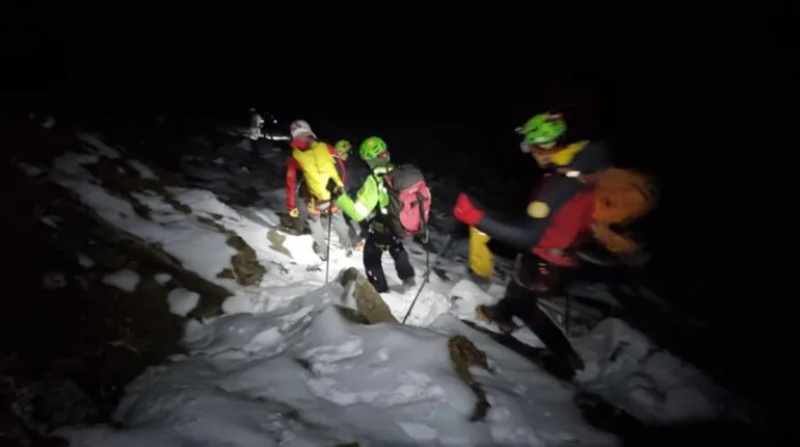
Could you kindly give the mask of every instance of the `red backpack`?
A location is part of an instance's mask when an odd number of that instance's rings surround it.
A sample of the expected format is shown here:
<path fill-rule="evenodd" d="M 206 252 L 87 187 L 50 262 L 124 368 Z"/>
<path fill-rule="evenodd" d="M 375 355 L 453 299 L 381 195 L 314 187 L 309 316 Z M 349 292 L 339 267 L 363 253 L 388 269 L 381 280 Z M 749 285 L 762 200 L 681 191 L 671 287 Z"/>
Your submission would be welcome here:
<path fill-rule="evenodd" d="M 387 208 L 385 223 L 393 234 L 404 237 L 409 237 L 426 228 L 430 213 L 431 201 L 431 193 L 420 170 L 411 165 L 399 165 L 389 173 L 382 175 L 389 199 L 389 204 Z"/>

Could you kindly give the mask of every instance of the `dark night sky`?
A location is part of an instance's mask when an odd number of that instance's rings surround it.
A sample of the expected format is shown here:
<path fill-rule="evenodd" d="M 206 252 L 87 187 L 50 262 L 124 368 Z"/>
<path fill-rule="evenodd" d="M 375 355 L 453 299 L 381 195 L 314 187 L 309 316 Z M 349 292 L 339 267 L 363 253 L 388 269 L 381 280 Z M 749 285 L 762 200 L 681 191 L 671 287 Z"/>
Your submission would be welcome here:
<path fill-rule="evenodd" d="M 780 233 L 775 225 L 796 222 L 796 200 L 788 200 L 785 191 L 796 192 L 796 185 L 774 187 L 767 168 L 783 161 L 780 157 L 753 159 L 763 150 L 780 146 L 773 142 L 798 97 L 796 89 L 782 86 L 797 63 L 795 17 L 789 7 L 761 11 L 737 10 L 677 3 L 633 5 L 617 8 L 598 3 L 592 10 L 561 2 L 533 4 L 530 11 L 451 10 L 404 20 L 396 18 L 393 11 L 375 8 L 352 15 L 349 20 L 312 20 L 296 12 L 279 15 L 264 11 L 215 9 L 210 16 L 193 8 L 171 16 L 152 10 L 110 14 L 67 12 L 41 16 L 2 14 L 7 37 L 0 42 L 6 74 L 6 104 L 69 109 L 164 107 L 200 116 L 256 105 L 273 111 L 284 121 L 303 117 L 334 139 L 341 135 L 361 138 L 372 132 L 386 137 L 396 150 L 424 151 L 439 162 L 468 156 L 476 168 L 524 172 L 512 129 L 534 113 L 554 105 L 571 105 L 576 113 L 575 124 L 591 136 L 610 137 L 628 161 L 654 170 L 662 178 L 665 194 L 657 234 L 687 299 L 708 307 L 722 305 L 732 317 L 745 318 L 752 309 L 730 294 L 747 290 L 751 297 L 783 292 L 776 280 L 783 264 L 770 265 L 786 253 L 784 240 L 763 236 Z M 793 220 L 764 218 L 782 213 L 788 202 L 793 204 Z M 757 279 L 753 284 L 731 283 L 731 278 Z M 766 276 L 752 269 L 770 263 Z M 766 318 L 773 318 L 775 311 L 764 310 Z"/>

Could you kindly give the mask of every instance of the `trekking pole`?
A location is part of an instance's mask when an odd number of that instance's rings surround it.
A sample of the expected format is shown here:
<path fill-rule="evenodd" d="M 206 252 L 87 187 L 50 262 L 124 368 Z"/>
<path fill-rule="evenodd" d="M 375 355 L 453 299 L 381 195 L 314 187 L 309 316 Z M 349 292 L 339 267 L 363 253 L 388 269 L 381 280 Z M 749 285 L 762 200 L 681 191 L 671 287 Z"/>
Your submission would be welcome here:
<path fill-rule="evenodd" d="M 425 284 L 429 282 L 430 274 L 432 269 L 443 255 L 446 253 L 450 246 L 452 241 L 452 234 L 448 234 L 447 238 L 442 248 L 438 254 L 433 265 L 430 264 L 430 251 L 426 249 L 426 270 L 423 281 L 416 294 L 407 312 L 402 321 L 402 324 L 405 324 L 413 309 L 417 300 L 421 294 Z M 427 231 L 426 233 L 426 242 L 428 238 Z"/>
<path fill-rule="evenodd" d="M 328 283 L 329 279 L 330 252 L 331 239 L 332 219 L 332 215 L 330 207 L 328 210 L 328 221 L 329 219 L 328 228 L 326 245 L 326 284 Z"/>

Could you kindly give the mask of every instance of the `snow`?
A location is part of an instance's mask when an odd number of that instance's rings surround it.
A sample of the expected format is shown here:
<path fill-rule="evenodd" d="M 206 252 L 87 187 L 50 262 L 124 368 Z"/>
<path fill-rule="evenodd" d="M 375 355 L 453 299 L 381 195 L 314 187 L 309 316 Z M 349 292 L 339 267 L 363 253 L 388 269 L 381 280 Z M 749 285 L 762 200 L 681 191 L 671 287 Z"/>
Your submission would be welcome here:
<path fill-rule="evenodd" d="M 95 263 L 90 257 L 85 254 L 81 253 L 78 254 L 78 259 L 79 265 L 80 265 L 85 268 L 92 268 L 95 264 Z"/>
<path fill-rule="evenodd" d="M 77 136 L 91 152 L 99 156 L 103 156 L 108 158 L 115 159 L 121 156 L 120 152 L 104 143 L 98 136 L 90 133 L 78 132 Z"/>
<path fill-rule="evenodd" d="M 158 178 L 153 172 L 151 168 L 143 163 L 137 160 L 128 160 L 128 164 L 132 166 L 138 172 L 141 177 L 145 179 L 158 180 Z"/>
<path fill-rule="evenodd" d="M 604 397 L 612 404 L 636 416 L 644 422 L 665 424 L 710 418 L 723 412 L 724 408 L 718 408 L 718 402 L 725 402 L 725 391 L 712 382 L 693 366 L 657 347 L 644 335 L 618 319 L 607 319 L 598 324 L 590 334 L 573 342 L 577 350 L 587 364 L 586 374 L 581 378 L 581 385 L 585 390 L 595 392 Z"/>
<path fill-rule="evenodd" d="M 127 292 L 134 292 L 140 280 L 139 274 L 129 269 L 124 269 L 113 273 L 108 274 L 103 277 L 103 283 L 116 287 Z"/>
<path fill-rule="evenodd" d="M 58 229 L 59 225 L 59 222 L 64 221 L 60 217 L 52 215 L 46 215 L 48 216 L 44 216 L 40 217 L 40 221 L 46 225 L 52 227 L 50 228 Z"/>
<path fill-rule="evenodd" d="M 360 325 L 346 320 L 332 304 L 340 301 L 345 290 L 333 283 L 300 298 L 281 310 L 255 315 L 232 315 L 188 327 L 186 339 L 190 354 L 149 370 L 128 386 L 128 393 L 114 414 L 114 421 L 125 429 L 111 432 L 107 427 L 69 428 L 56 432 L 76 445 L 90 446 L 179 445 L 332 445 L 355 442 L 365 445 L 408 445 L 422 442 L 437 445 L 553 445 L 565 440 L 590 445 L 615 445 L 616 439 L 585 424 L 571 402 L 572 390 L 538 371 L 535 366 L 449 316 L 438 319 L 434 329 L 393 325 Z M 448 335 L 463 334 L 486 351 L 492 365 L 504 365 L 491 373 L 473 368 L 473 373 L 484 386 L 491 408 L 484 422 L 469 422 L 476 401 L 475 392 L 457 377 L 447 350 Z"/>
<path fill-rule="evenodd" d="M 468 280 L 465 241 L 457 241 L 444 259 L 430 259 L 448 279 L 433 274 L 410 309 L 420 287 L 402 293 L 392 258 L 384 254 L 383 266 L 392 291 L 381 296 L 399 322 L 411 309 L 406 326 L 394 324 L 360 325 L 344 319 L 335 306 L 356 307 L 352 292 L 333 282 L 326 284 L 324 263 L 313 253 L 311 236 L 280 233 L 278 210 L 285 209 L 282 167 L 269 164 L 283 161 L 279 147 L 256 163 L 243 151 L 200 157 L 186 157 L 184 167 L 193 185 L 131 192 L 130 196 L 150 210 L 146 218 L 136 213 L 130 201 L 102 187 L 85 166 L 103 157 L 123 156 L 93 135 L 79 134 L 91 153 L 66 153 L 54 160 L 48 178 L 73 192 L 104 221 L 176 258 L 185 269 L 231 292 L 222 305 L 223 317 L 186 321 L 184 342 L 189 354 L 149 369 L 131 384 L 113 417 L 122 430 L 100 427 L 63 429 L 75 445 L 97 446 L 250 445 L 332 445 L 359 441 L 363 445 L 557 445 L 561 444 L 612 445 L 615 439 L 586 425 L 571 399 L 581 389 L 593 392 L 646 423 L 679 422 L 731 411 L 714 402 L 724 401 L 723 391 L 690 365 L 654 346 L 649 339 L 620 320 L 609 319 L 571 339 L 588 366 L 574 383 L 562 382 L 460 320 L 494 332 L 496 328 L 475 319 L 475 306 L 497 302 L 506 290 L 500 277 L 485 289 Z M 476 400 L 474 392 L 455 375 L 447 351 L 447 338 L 462 334 L 488 355 L 489 372 L 476 367 L 470 370 L 485 391 L 490 405 L 485 422 L 468 422 Z M 236 251 L 226 243 L 231 233 L 243 238 L 267 272 L 256 286 L 244 286 L 217 274 L 229 267 Z M 171 313 L 186 317 L 200 300 L 199 294 L 178 287 L 167 296 Z M 333 239 L 330 262 L 332 276 L 351 266 L 363 271 L 360 252 L 349 258 Z M 140 277 L 134 271 L 124 270 L 105 276 L 104 281 L 129 292 L 135 290 Z M 405 243 L 420 286 L 426 267 L 425 251 L 410 239 Z M 224 199 L 248 187 L 256 192 L 248 205 L 230 205 Z M 584 292 L 609 305 L 618 305 L 605 289 L 582 285 Z M 543 343 L 524 326 L 513 336 L 530 346 L 541 347 Z M 245 157 L 252 163 L 244 173 L 235 157 Z M 166 272 L 153 276 L 162 286 L 172 279 Z M 191 208 L 188 213 L 173 207 L 173 200 Z M 144 176 L 153 171 L 144 164 L 136 168 Z M 441 245 L 444 235 L 433 234 L 432 239 Z"/>
<path fill-rule="evenodd" d="M 154 276 L 154 280 L 160 285 L 164 285 L 169 282 L 172 278 L 171 274 L 165 273 L 159 273 Z"/>
<path fill-rule="evenodd" d="M 42 287 L 45 289 L 55 289 L 65 287 L 67 284 L 66 278 L 63 273 L 55 272 L 48 272 L 43 276 L 43 280 Z"/>
<path fill-rule="evenodd" d="M 183 317 L 190 313 L 198 304 L 200 297 L 198 293 L 181 288 L 178 288 L 171 291 L 168 295 L 168 302 L 171 313 Z"/>

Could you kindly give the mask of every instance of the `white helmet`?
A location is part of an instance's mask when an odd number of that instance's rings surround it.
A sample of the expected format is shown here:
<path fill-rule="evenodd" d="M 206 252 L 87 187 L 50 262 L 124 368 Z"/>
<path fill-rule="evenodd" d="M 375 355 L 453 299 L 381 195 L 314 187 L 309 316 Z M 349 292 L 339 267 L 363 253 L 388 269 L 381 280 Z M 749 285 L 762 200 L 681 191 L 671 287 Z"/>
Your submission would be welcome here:
<path fill-rule="evenodd" d="M 301 120 L 297 120 L 292 122 L 290 126 L 290 131 L 292 138 L 297 138 L 302 135 L 310 135 L 316 138 L 316 136 L 311 129 L 309 124 L 305 121 Z"/>

